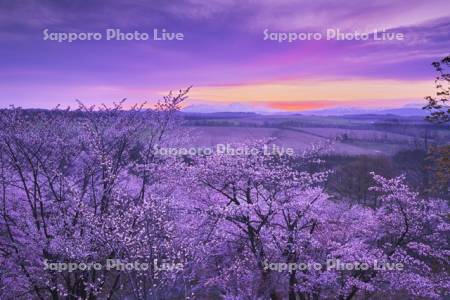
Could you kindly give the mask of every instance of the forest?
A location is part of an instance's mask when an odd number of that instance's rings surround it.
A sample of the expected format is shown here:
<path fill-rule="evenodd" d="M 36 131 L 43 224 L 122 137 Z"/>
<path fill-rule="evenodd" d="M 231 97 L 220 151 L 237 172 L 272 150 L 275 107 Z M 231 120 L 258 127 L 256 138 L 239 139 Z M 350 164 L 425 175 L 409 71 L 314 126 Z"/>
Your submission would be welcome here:
<path fill-rule="evenodd" d="M 332 139 L 312 143 L 293 155 L 260 151 L 230 155 L 226 153 L 209 153 L 205 155 L 162 155 L 156 149 L 181 147 L 193 143 L 194 134 L 180 108 L 189 91 L 183 89 L 177 94 L 168 94 L 152 110 L 140 105 L 125 108 L 126 102 L 97 107 L 79 103 L 78 109 L 30 110 L 12 107 L 0 111 L 0 214 L 0 299 L 328 299 L 442 299 L 449 291 L 449 263 L 448 175 L 442 162 L 449 158 L 438 154 L 446 147 L 437 145 L 427 152 L 422 149 L 403 150 L 393 155 L 347 155 L 332 153 Z M 235 146 L 262 149 L 274 140 L 268 138 L 235 142 Z"/>

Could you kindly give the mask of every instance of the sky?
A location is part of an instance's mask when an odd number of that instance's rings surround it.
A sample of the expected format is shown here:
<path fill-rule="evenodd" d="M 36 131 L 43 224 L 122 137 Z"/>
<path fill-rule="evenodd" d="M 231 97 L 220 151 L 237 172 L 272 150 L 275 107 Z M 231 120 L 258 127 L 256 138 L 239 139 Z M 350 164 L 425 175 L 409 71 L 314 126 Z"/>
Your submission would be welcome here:
<path fill-rule="evenodd" d="M 422 103 L 425 96 L 434 94 L 434 71 L 430 63 L 450 54 L 450 5 L 448 0 L 410 1 L 380 0 L 364 1 L 284 0 L 236 1 L 230 0 L 136 1 L 120 0 L 116 1 L 34 0 L 11 1 L 0 0 L 0 108 L 12 105 L 30 108 L 52 108 L 59 104 L 63 106 L 76 106 L 77 99 L 87 104 L 111 103 L 127 97 L 127 104 L 146 101 L 151 104 L 169 92 L 192 86 L 186 106 L 212 106 L 243 105 L 259 110 L 276 110 L 297 111 L 338 107 L 380 108 L 410 106 Z M 56 41 L 45 37 L 45 29 L 49 33 L 76 33 L 99 32 L 103 37 L 99 40 Z M 106 40 L 106 29 L 118 29 L 124 33 L 136 31 L 149 34 L 149 40 Z M 286 34 L 320 33 L 322 38 L 316 40 L 278 41 L 273 38 Z M 367 34 L 367 40 L 326 39 L 326 30 L 337 30 L 350 35 Z M 183 34 L 183 40 L 153 40 L 153 30 Z M 403 40 L 375 40 L 374 30 L 403 35 Z"/>

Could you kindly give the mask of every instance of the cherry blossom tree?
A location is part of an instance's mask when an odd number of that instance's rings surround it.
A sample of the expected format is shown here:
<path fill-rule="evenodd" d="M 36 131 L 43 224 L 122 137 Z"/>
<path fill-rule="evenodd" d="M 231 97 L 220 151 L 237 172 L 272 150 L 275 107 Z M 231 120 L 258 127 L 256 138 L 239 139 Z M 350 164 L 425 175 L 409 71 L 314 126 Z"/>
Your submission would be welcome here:
<path fill-rule="evenodd" d="M 87 107 L 80 103 L 79 110 L 28 111 L 17 108 L 2 110 L 0 120 L 2 129 L 0 133 L 1 164 L 0 183 L 2 187 L 0 233 L 1 246 L 0 257 L 2 289 L 0 294 L 8 298 L 20 297 L 85 299 L 108 298 L 118 295 L 134 294 L 137 299 L 145 299 L 148 294 L 159 290 L 162 283 L 177 276 L 175 272 L 163 272 L 152 264 L 145 272 L 120 272 L 90 269 L 61 272 L 47 268 L 49 262 L 96 262 L 104 264 L 111 259 L 121 259 L 125 261 L 146 260 L 173 261 L 182 260 L 182 251 L 178 251 L 173 232 L 173 221 L 169 201 L 170 193 L 164 186 L 158 169 L 165 161 L 153 154 L 153 145 L 169 143 L 182 133 L 178 131 L 179 123 L 178 112 L 180 103 L 186 98 L 187 90 L 166 97 L 153 109 L 144 109 L 143 105 L 124 108 L 124 102 L 117 103 L 112 107 Z"/>
<path fill-rule="evenodd" d="M 193 165 L 190 201 L 184 208 L 190 216 L 198 237 L 193 241 L 196 252 L 193 257 L 198 279 L 203 287 L 212 286 L 218 287 L 226 297 L 246 298 L 297 299 L 352 299 L 358 296 L 381 295 L 409 295 L 414 297 L 437 298 L 448 292 L 449 283 L 448 270 L 448 209 L 444 202 L 437 199 L 423 199 L 407 187 L 403 177 L 391 179 L 373 176 L 378 185 L 372 189 L 380 193 L 377 207 L 366 207 L 332 199 L 325 191 L 323 185 L 329 172 L 323 171 L 313 173 L 305 171 L 308 162 L 318 162 L 319 150 L 311 151 L 296 158 L 273 155 L 264 155 L 261 144 L 234 145 L 243 148 L 258 149 L 257 154 L 230 155 L 218 154 L 199 158 Z"/>
<path fill-rule="evenodd" d="M 191 175 L 192 179 L 191 185 L 195 187 L 190 196 L 193 200 L 186 209 L 199 224 L 198 232 L 199 236 L 195 243 L 199 245 L 196 255 L 200 273 L 208 272 L 209 276 L 204 279 L 204 284 L 220 286 L 224 293 L 237 296 L 277 298 L 282 284 L 283 278 L 266 267 L 267 261 L 295 262 L 302 251 L 298 247 L 300 243 L 308 244 L 310 236 L 318 225 L 323 203 L 328 199 L 321 186 L 327 176 L 327 172 L 310 173 L 290 167 L 292 159 L 286 156 L 264 154 L 264 143 L 257 143 L 234 145 L 235 148 L 252 149 L 257 154 L 248 154 L 232 155 L 217 153 L 210 156 L 201 157 L 195 161 Z M 288 290 L 293 290 L 296 283 L 295 272 L 285 283 Z M 312 160 L 314 156 L 309 152 L 304 154 L 304 160 Z"/>

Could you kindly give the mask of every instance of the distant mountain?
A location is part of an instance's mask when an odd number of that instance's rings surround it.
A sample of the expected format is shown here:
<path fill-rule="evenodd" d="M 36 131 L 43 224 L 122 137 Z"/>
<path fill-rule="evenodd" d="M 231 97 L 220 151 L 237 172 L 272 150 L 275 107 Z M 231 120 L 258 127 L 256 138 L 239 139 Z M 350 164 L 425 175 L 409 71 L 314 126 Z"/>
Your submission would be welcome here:
<path fill-rule="evenodd" d="M 427 112 L 417 105 L 408 105 L 398 108 L 375 108 L 371 109 L 354 107 L 340 107 L 318 110 L 292 111 L 285 111 L 266 108 L 256 107 L 250 105 L 237 103 L 231 104 L 219 104 L 215 105 L 209 104 L 197 104 L 191 105 L 183 109 L 182 111 L 188 113 L 245 113 L 268 114 L 279 114 L 286 115 L 299 114 L 306 115 L 329 116 L 365 115 L 386 115 L 409 116 L 426 116 Z"/>
<path fill-rule="evenodd" d="M 303 111 L 302 114 L 316 115 L 325 116 L 329 115 L 330 116 L 353 115 L 369 114 L 376 115 L 387 115 L 392 114 L 390 115 L 405 116 L 426 116 L 427 112 L 420 108 L 403 107 L 405 108 L 380 109 L 372 109 L 350 108 L 339 108 L 319 110 L 309 111 Z"/>
<path fill-rule="evenodd" d="M 426 111 L 421 108 L 399 108 L 397 109 L 392 109 L 384 110 L 380 111 L 380 113 L 385 114 L 391 114 L 403 116 L 425 116 L 429 114 L 430 113 Z"/>
<path fill-rule="evenodd" d="M 351 107 L 336 107 L 338 108 L 334 108 L 315 110 L 309 110 L 298 112 L 299 113 L 308 115 L 312 115 L 327 116 L 327 115 L 334 116 L 344 115 L 363 114 L 370 114 L 374 112 L 374 110 L 372 109 L 367 109 Z"/>
<path fill-rule="evenodd" d="M 253 106 L 244 104 L 236 103 L 230 104 L 218 104 L 214 105 L 210 104 L 195 104 L 188 106 L 181 111 L 191 113 L 218 113 L 229 112 L 227 113 L 236 112 L 247 112 L 263 114 L 267 114 L 280 112 L 281 111 L 270 109 L 260 108 L 256 108 Z"/>

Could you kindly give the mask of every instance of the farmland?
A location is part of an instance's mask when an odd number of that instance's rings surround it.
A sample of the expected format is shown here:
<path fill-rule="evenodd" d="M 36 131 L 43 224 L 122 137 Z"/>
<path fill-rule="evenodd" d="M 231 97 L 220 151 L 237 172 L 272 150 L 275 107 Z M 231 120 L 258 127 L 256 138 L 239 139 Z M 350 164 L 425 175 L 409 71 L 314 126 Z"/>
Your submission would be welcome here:
<path fill-rule="evenodd" d="M 330 140 L 333 141 L 332 146 L 336 154 L 357 155 L 376 155 L 380 154 L 393 155 L 401 150 L 410 149 L 426 150 L 429 146 L 446 144 L 450 139 L 448 128 L 435 126 L 427 123 L 419 117 L 403 117 L 391 115 L 381 115 L 329 116 L 285 115 L 261 115 L 249 113 L 214 113 L 210 114 L 185 114 L 186 124 L 193 133 L 195 146 L 210 146 L 221 143 L 234 143 L 258 139 L 274 139 L 274 143 L 280 146 L 292 148 L 296 151 L 300 151 L 312 143 L 318 143 Z"/>

